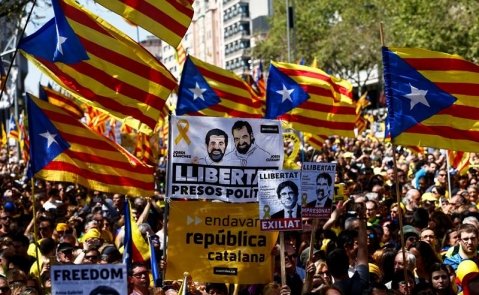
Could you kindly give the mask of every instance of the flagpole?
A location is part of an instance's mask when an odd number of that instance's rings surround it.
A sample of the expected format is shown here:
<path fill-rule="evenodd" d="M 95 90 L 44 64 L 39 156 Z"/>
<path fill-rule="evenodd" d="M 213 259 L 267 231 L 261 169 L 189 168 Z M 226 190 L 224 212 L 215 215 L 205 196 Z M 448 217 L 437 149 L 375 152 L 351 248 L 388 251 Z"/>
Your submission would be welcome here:
<path fill-rule="evenodd" d="M 290 24 L 289 5 L 289 0 L 286 0 L 286 16 L 287 20 L 286 23 L 287 29 L 286 27 L 287 41 L 287 58 L 289 64 L 291 60 L 291 54 L 290 33 Z"/>
<path fill-rule="evenodd" d="M 448 184 L 448 198 L 449 200 L 452 196 L 451 180 L 450 177 L 450 167 L 451 169 L 450 163 L 448 150 L 447 149 L 446 156 L 446 166 L 447 170 L 446 172 Z"/>
<path fill-rule="evenodd" d="M 393 139 L 391 138 L 392 147 L 393 151 L 393 165 L 395 184 L 396 201 L 398 205 L 398 214 L 400 235 L 402 258 L 405 265 L 403 269 L 404 277 L 406 282 L 408 282 L 407 265 L 406 255 L 404 245 L 405 247 L 405 241 L 403 227 L 403 214 L 401 206 L 400 190 L 398 176 L 398 171 L 396 155 L 397 155 L 396 150 L 396 146 Z M 381 21 L 380 26 L 380 34 L 381 44 L 384 48 L 385 45 L 384 36 L 383 24 Z M 406 284 L 406 294 L 409 294 L 409 284 Z"/>
<path fill-rule="evenodd" d="M 313 259 L 314 251 L 314 243 L 316 239 L 316 232 L 318 225 L 318 219 L 314 218 L 313 221 L 311 233 L 309 247 L 310 245 L 309 252 L 309 257 L 307 262 L 305 266 L 303 266 L 307 269 L 309 264 L 312 263 Z M 306 277 L 303 286 L 302 293 L 300 294 L 305 294 L 309 292 L 312 288 L 312 286 L 313 274 L 306 272 Z"/>
<path fill-rule="evenodd" d="M 33 227 L 34 231 L 33 235 L 34 235 L 33 239 L 35 247 L 35 252 L 36 264 L 39 274 L 39 278 L 38 278 L 41 283 L 43 288 L 45 288 L 44 282 L 40 279 L 40 274 L 41 272 L 39 259 L 38 252 L 39 252 L 38 237 L 37 238 L 38 230 L 36 216 L 36 202 L 34 192 L 35 194 L 35 184 L 34 177 L 32 177 L 31 180 L 31 189 L 32 203 Z"/>
<path fill-rule="evenodd" d="M 281 286 L 286 285 L 286 275 L 285 266 L 286 268 L 285 261 L 285 249 L 284 236 L 284 232 L 282 231 L 279 232 L 280 242 L 280 260 L 281 282 Z"/>
<path fill-rule="evenodd" d="M 167 259 L 167 241 L 168 229 L 167 225 L 169 210 L 170 197 L 171 193 L 170 169 L 166 169 L 166 179 L 165 204 L 163 218 L 163 228 L 164 232 L 163 241 L 163 254 L 162 259 L 166 261 Z M 168 121 L 168 144 L 167 148 L 168 150 L 168 156 L 167 165 L 170 165 L 172 158 L 172 140 L 171 136 L 172 132 L 171 119 L 171 114 L 169 114 Z M 167 272 L 162 270 L 162 283 L 165 279 L 165 273 Z"/>

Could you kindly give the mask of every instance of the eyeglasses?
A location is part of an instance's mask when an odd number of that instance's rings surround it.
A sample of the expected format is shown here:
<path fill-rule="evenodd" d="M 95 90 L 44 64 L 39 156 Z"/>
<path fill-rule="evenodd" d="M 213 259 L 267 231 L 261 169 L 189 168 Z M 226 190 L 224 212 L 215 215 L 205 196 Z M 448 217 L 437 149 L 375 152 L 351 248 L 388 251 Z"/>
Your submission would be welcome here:
<path fill-rule="evenodd" d="M 8 286 L 3 286 L 5 287 L 0 287 L 0 289 L 1 293 L 5 293 L 11 290 L 10 289 Z"/>
<path fill-rule="evenodd" d="M 137 274 L 132 274 L 132 276 L 134 276 L 136 278 L 141 278 L 143 276 L 148 276 L 148 272 L 144 271 L 146 272 L 135 273 Z"/>
<path fill-rule="evenodd" d="M 62 251 L 59 252 L 62 253 L 65 255 L 72 255 L 73 254 L 73 250 L 64 250 Z"/>

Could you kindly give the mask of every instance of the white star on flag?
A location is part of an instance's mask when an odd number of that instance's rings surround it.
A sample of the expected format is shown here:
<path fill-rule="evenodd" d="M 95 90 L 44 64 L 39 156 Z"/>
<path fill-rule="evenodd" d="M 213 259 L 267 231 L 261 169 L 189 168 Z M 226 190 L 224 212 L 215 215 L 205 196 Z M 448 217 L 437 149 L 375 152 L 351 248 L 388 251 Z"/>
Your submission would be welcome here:
<path fill-rule="evenodd" d="M 427 95 L 428 90 L 421 90 L 409 84 L 411 88 L 411 93 L 404 95 L 406 98 L 410 99 L 410 110 L 412 110 L 416 104 L 420 103 L 426 105 L 427 107 L 431 107 L 430 106 L 426 98 L 426 93 Z"/>
<path fill-rule="evenodd" d="M 57 26 L 57 37 L 58 41 L 57 42 L 56 48 L 63 56 L 63 50 L 62 45 L 66 42 L 67 38 L 60 35 L 60 31 L 59 33 L 58 28 Z"/>
<path fill-rule="evenodd" d="M 281 90 L 279 90 L 275 92 L 281 95 L 282 95 L 282 103 L 288 100 L 292 102 L 291 93 L 294 92 L 295 89 L 287 89 L 285 85 L 283 84 L 282 83 L 283 89 Z"/>
<path fill-rule="evenodd" d="M 202 99 L 203 101 L 205 100 L 203 96 L 203 93 L 208 89 L 201 89 L 197 81 L 196 84 L 195 88 L 189 88 L 189 90 L 193 92 L 194 97 L 193 98 L 195 101 L 198 98 Z"/>
<path fill-rule="evenodd" d="M 47 131 L 43 133 L 38 134 L 41 136 L 47 139 L 47 147 L 48 149 L 53 142 L 54 142 L 58 144 L 55 138 L 58 135 L 56 134 L 52 134 L 48 131 Z"/>

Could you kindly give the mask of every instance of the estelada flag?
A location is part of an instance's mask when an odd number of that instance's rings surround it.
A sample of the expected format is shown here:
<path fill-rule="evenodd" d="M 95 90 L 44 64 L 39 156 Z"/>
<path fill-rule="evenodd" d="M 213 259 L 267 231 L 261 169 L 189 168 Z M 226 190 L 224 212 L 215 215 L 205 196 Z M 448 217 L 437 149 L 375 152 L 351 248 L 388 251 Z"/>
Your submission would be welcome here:
<path fill-rule="evenodd" d="M 294 129 L 316 135 L 323 135 L 327 136 L 336 135 L 348 137 L 353 137 L 357 119 L 356 106 L 352 98 L 352 85 L 348 81 L 334 82 L 332 77 L 318 69 L 300 65 L 272 62 L 270 67 L 267 84 L 266 113 L 266 119 L 281 119 L 290 122 Z"/>
<path fill-rule="evenodd" d="M 176 110 L 176 115 L 200 115 L 216 117 L 262 118 L 264 113 L 264 104 L 250 86 L 238 76 L 232 72 L 207 63 L 188 55 L 185 63 L 183 69 L 181 81 L 178 92 L 178 98 Z"/>
<path fill-rule="evenodd" d="M 143 28 L 176 48 L 180 43 L 183 37 L 186 33 L 191 22 L 194 12 L 192 5 L 193 1 L 181 0 L 95 0 L 96 2 L 122 16 L 130 22 Z"/>
<path fill-rule="evenodd" d="M 387 126 L 392 142 L 396 144 L 442 148 L 456 151 L 475 152 L 479 151 L 479 127 L 478 123 L 479 105 L 479 66 L 456 55 L 416 48 L 382 48 L 383 57 L 385 88 L 388 109 Z"/>
<path fill-rule="evenodd" d="M 74 0 L 53 0 L 54 17 L 36 32 L 20 41 L 19 48 L 25 56 L 58 84 L 63 87 L 80 100 L 105 111 L 117 118 L 124 121 L 132 127 L 146 133 L 151 133 L 162 115 L 166 100 L 173 89 L 177 88 L 177 81 L 167 69 L 148 51 L 123 33 L 101 19 L 97 16 L 81 7 Z"/>
<path fill-rule="evenodd" d="M 91 130 L 66 112 L 58 107 L 30 95 L 27 100 L 30 146 L 30 161 L 27 172 L 28 178 L 35 177 L 50 181 L 62 181 L 76 183 L 93 190 L 111 193 L 119 193 L 134 196 L 152 196 L 154 188 L 153 167 L 143 163 L 114 142 Z"/>

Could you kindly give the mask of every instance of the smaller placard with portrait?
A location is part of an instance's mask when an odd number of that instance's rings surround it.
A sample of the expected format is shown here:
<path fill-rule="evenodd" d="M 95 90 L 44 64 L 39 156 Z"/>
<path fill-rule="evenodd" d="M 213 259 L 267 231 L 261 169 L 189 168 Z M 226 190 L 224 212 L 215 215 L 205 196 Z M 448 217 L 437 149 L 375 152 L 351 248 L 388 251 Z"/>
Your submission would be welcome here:
<path fill-rule="evenodd" d="M 302 229 L 301 214 L 301 204 L 299 196 L 301 191 L 301 171 L 295 170 L 272 170 L 268 171 L 258 171 L 258 190 L 259 210 L 261 230 L 268 231 L 281 231 L 298 230 Z"/>
<path fill-rule="evenodd" d="M 328 219 L 330 218 L 335 190 L 336 163 L 324 163 L 308 162 L 303 164 L 302 169 L 302 188 L 301 193 L 302 215 L 303 217 L 307 217 L 323 219 Z"/>

